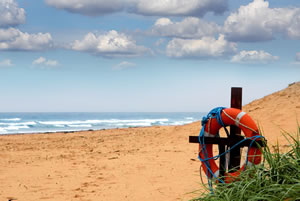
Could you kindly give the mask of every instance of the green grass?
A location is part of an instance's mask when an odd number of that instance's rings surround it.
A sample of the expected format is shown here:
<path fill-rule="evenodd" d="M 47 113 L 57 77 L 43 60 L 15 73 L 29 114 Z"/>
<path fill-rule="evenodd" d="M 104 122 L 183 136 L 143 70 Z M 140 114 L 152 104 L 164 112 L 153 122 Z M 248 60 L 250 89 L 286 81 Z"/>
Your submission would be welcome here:
<path fill-rule="evenodd" d="M 288 140 L 290 144 L 286 153 L 281 153 L 278 144 L 272 153 L 268 146 L 263 149 L 263 153 L 264 161 L 260 164 L 247 169 L 240 177 L 239 181 L 237 181 L 227 184 L 214 184 L 214 193 L 213 195 L 205 185 L 206 189 L 198 198 L 192 200 L 211 201 L 219 200 L 230 201 L 247 200 L 251 201 L 264 200 L 277 200 L 289 201 L 300 200 L 300 143 L 299 139 L 300 133 L 300 125 L 295 136 L 284 132 L 284 135 Z"/>

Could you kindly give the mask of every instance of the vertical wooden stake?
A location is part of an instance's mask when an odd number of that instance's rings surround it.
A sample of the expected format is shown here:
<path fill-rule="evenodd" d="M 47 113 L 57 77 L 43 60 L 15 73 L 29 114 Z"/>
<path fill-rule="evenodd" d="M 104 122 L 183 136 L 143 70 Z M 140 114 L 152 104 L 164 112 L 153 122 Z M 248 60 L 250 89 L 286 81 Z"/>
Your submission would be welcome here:
<path fill-rule="evenodd" d="M 225 176 L 226 168 L 226 155 L 222 155 L 219 159 L 219 174 L 221 178 Z M 224 145 L 220 145 L 220 144 L 218 145 L 219 151 L 219 155 L 220 155 L 223 153 L 225 152 L 226 146 Z"/>
<path fill-rule="evenodd" d="M 232 87 L 231 90 L 231 108 L 243 109 L 242 108 L 242 88 L 238 87 Z M 228 166 L 229 171 L 230 169 L 235 169 L 240 167 L 240 163 L 241 157 L 240 149 L 241 148 L 237 147 L 236 148 L 230 151 L 230 156 Z M 238 127 L 234 126 L 230 126 L 230 135 L 229 137 L 234 139 L 236 136 L 241 135 L 241 131 Z"/>

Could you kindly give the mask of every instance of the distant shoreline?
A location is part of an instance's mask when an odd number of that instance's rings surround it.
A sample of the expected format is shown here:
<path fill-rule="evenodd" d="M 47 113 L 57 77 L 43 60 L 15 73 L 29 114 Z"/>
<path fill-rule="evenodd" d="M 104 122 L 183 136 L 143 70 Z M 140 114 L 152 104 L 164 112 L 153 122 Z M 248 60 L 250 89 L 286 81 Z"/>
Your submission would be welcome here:
<path fill-rule="evenodd" d="M 78 133 L 85 132 L 83 133 L 89 132 L 93 132 L 118 130 L 123 130 L 138 129 L 149 128 L 172 127 L 181 126 L 185 126 L 189 124 L 192 124 L 199 121 L 198 119 L 197 121 L 182 125 L 161 125 L 145 126 L 121 128 L 111 128 L 105 129 L 107 128 L 99 129 L 79 130 L 69 131 L 62 131 L 44 132 L 36 132 L 20 133 L 16 133 L 0 134 L 0 138 L 2 136 L 9 136 L 26 135 L 32 135 L 55 134 L 69 134 Z"/>
<path fill-rule="evenodd" d="M 204 113 L 14 113 L 10 114 L 4 113 L 0 113 L 0 134 L 6 135 L 11 134 L 50 133 L 62 132 L 69 133 L 69 132 L 108 129 L 119 128 L 142 127 L 156 126 L 175 125 L 184 125 L 201 119 Z"/>

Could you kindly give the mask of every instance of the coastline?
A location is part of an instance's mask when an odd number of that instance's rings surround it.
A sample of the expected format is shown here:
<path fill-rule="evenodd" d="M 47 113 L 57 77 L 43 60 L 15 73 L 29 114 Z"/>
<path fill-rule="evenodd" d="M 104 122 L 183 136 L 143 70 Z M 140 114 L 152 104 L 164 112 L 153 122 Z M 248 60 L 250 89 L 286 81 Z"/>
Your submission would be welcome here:
<path fill-rule="evenodd" d="M 205 113 L 194 112 L 194 113 L 189 112 L 163 113 L 154 112 L 150 113 L 144 112 L 138 113 L 134 112 L 118 113 L 98 113 L 100 112 L 90 113 L 80 112 L 74 113 L 57 112 L 55 113 L 21 113 L 0 113 L 0 134 L 33 133 L 48 133 L 78 131 L 98 130 L 103 129 L 121 128 L 140 127 L 152 126 L 175 125 L 184 125 L 200 119 Z"/>
<path fill-rule="evenodd" d="M 158 127 L 166 127 L 183 126 L 187 125 L 189 124 L 185 124 L 183 125 L 172 125 L 150 126 L 139 126 L 123 128 L 109 128 L 95 129 L 79 130 L 61 131 L 52 131 L 38 132 L 40 131 L 32 132 L 23 132 L 25 133 L 20 132 L 18 133 L 14 133 L 0 134 L 0 136 L 7 136 L 24 135 L 34 135 L 51 134 L 66 134 L 70 133 L 87 132 L 95 132 L 109 130 L 113 130 L 137 128 L 141 128 Z M 200 121 L 196 121 L 192 123 L 199 122 Z"/>

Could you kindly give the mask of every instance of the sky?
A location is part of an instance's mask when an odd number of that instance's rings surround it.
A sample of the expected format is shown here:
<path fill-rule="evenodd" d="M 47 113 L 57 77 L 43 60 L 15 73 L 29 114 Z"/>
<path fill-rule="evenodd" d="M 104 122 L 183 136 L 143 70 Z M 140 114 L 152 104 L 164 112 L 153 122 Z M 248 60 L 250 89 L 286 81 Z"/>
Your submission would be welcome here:
<path fill-rule="evenodd" d="M 230 107 L 230 87 L 243 87 L 243 105 L 286 87 L 291 83 L 300 80 L 300 1 L 290 0 L 257 0 L 251 1 L 219 0 L 48 0 L 30 1 L 26 0 L 0 0 L 0 112 L 206 112 L 215 107 L 221 106 Z"/>

